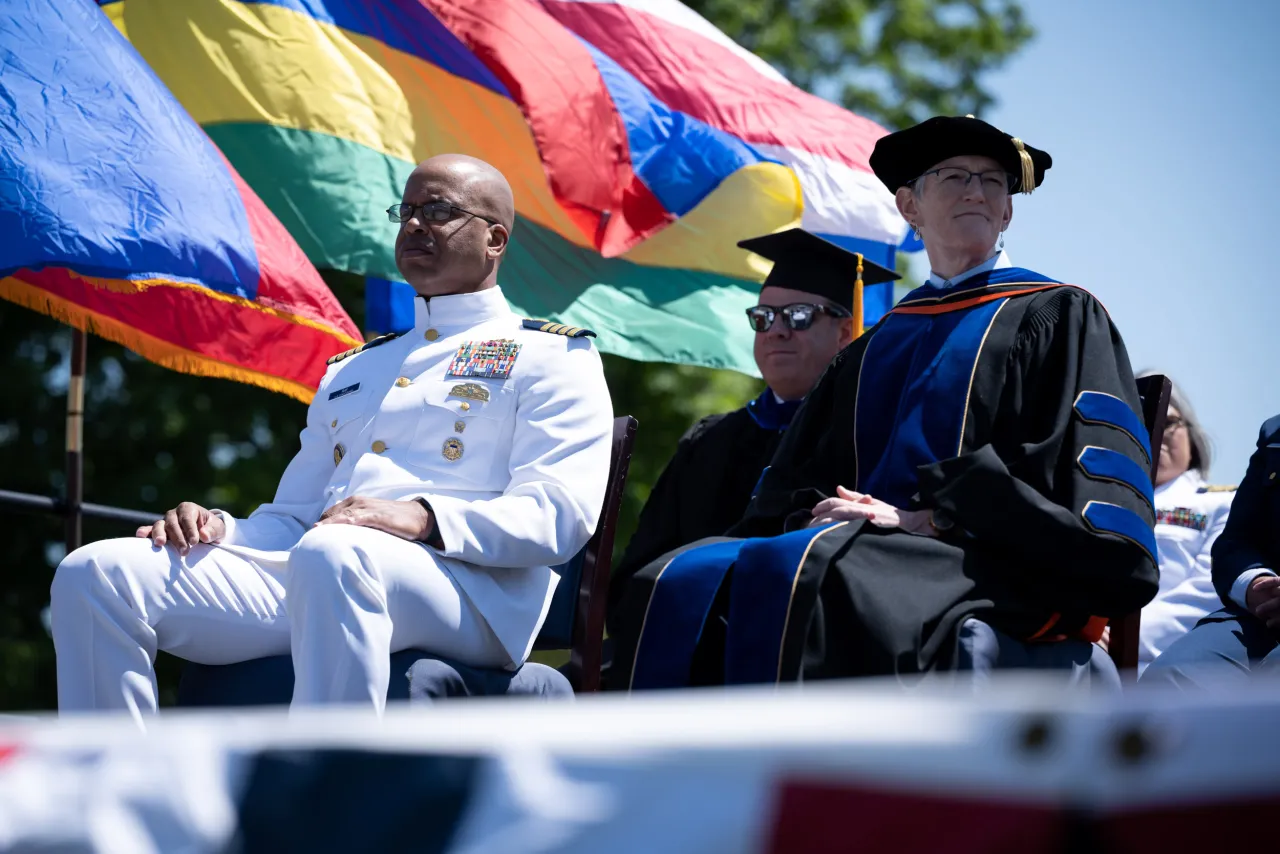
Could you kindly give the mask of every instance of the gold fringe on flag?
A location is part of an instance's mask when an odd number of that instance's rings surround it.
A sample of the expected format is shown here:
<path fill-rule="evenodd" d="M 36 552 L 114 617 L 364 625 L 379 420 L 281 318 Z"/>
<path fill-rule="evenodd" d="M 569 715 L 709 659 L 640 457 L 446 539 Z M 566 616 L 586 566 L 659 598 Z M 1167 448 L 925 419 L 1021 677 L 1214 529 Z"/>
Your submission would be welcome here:
<path fill-rule="evenodd" d="M 217 291 L 204 285 L 165 279 L 109 279 L 87 276 L 68 270 L 70 276 L 107 291 L 118 293 L 140 293 L 154 287 L 168 287 L 199 292 L 206 297 L 266 314 L 291 323 L 308 327 L 333 336 L 348 346 L 358 346 L 365 342 L 349 335 L 331 326 L 304 316 L 274 308 L 255 301 Z"/>
<path fill-rule="evenodd" d="M 164 367 L 188 374 L 238 381 L 288 395 L 306 404 L 310 403 L 315 393 L 314 389 L 295 381 L 210 359 L 154 337 L 112 318 L 107 317 L 13 277 L 0 279 L 0 297 L 51 317 L 65 324 L 115 342 Z"/>

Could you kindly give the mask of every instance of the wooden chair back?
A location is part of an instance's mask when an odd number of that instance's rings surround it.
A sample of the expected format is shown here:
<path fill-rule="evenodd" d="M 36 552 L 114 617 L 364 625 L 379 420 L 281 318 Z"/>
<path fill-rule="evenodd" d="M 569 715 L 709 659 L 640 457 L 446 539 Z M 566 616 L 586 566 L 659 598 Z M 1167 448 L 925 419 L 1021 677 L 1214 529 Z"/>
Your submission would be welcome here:
<path fill-rule="evenodd" d="M 1136 380 L 1141 401 L 1143 421 L 1148 431 L 1151 450 L 1150 475 L 1154 486 L 1159 459 L 1159 449 L 1163 435 L 1172 387 L 1170 379 L 1163 375 L 1149 375 Z M 1137 669 L 1139 650 L 1140 610 L 1111 623 L 1108 653 L 1119 670 L 1131 677 Z"/>
<path fill-rule="evenodd" d="M 569 649 L 571 658 L 565 673 L 576 693 L 588 693 L 600 690 L 606 606 L 617 520 L 624 495 L 638 422 L 632 416 L 622 416 L 614 419 L 610 468 L 604 503 L 595 534 L 572 560 L 554 569 L 561 577 L 546 620 L 533 648 L 540 650 Z"/>

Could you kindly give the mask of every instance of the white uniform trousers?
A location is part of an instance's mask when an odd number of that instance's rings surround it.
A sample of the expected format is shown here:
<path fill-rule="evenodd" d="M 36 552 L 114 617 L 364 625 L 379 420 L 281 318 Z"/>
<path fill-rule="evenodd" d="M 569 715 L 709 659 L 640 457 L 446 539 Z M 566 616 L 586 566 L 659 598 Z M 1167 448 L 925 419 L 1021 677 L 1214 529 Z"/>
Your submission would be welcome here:
<path fill-rule="evenodd" d="M 295 671 L 293 707 L 324 703 L 361 703 L 383 711 L 389 680 L 389 654 L 414 647 L 479 667 L 507 666 L 510 656 L 440 562 L 426 547 L 370 528 L 334 524 L 308 530 L 282 563 L 260 562 L 219 546 L 198 545 L 183 557 L 171 546 L 157 548 L 146 538 L 113 539 L 86 545 L 65 558 L 57 569 L 51 591 L 51 620 L 57 659 L 58 698 L 60 711 L 127 708 L 138 718 L 156 711 L 158 703 L 153 663 L 158 649 L 203 664 L 224 664 L 291 652 Z"/>

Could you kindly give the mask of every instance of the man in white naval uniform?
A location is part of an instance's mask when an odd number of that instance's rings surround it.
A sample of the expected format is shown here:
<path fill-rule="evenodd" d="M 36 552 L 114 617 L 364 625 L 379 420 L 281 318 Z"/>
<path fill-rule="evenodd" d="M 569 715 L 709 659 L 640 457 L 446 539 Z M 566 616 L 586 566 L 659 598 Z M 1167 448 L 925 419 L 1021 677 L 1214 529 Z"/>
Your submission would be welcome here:
<path fill-rule="evenodd" d="M 398 268 L 417 293 L 414 330 L 397 337 L 385 337 L 332 359 L 308 412 L 300 450 L 286 469 L 273 500 L 244 519 L 184 502 L 135 538 L 102 541 L 77 550 L 61 562 L 51 587 L 60 710 L 127 708 L 139 719 L 158 708 L 153 662 L 159 649 L 198 663 L 223 664 L 289 652 L 296 670 L 293 704 L 360 703 L 381 711 L 385 704 L 391 652 L 414 647 L 477 667 L 515 667 L 524 661 L 544 620 L 558 579 L 551 569 L 578 552 L 594 532 L 602 505 L 609 465 L 612 407 L 599 356 L 581 330 L 525 323 L 509 309 L 496 278 L 515 217 L 510 186 L 494 168 L 469 156 L 443 155 L 421 163 L 407 181 L 403 201 L 387 212 L 401 224 L 395 247 Z"/>

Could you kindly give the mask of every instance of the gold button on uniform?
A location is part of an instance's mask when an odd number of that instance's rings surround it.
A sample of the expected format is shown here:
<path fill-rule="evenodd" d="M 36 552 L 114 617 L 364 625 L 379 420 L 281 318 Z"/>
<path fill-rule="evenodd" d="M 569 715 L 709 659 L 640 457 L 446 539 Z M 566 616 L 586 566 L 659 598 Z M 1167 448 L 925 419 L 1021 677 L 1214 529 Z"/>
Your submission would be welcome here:
<path fill-rule="evenodd" d="M 407 377 L 401 376 L 395 381 L 395 385 L 402 388 L 406 387 L 411 384 L 411 380 Z"/>
<path fill-rule="evenodd" d="M 334 446 L 333 455 L 335 466 L 339 464 L 345 455 L 346 451 L 344 446 L 341 442 Z"/>
<path fill-rule="evenodd" d="M 469 402 L 464 401 L 459 404 L 461 411 L 468 411 L 471 407 Z"/>
<path fill-rule="evenodd" d="M 338 424 L 338 420 L 336 418 L 332 420 L 331 425 L 332 428 L 336 428 Z"/>
<path fill-rule="evenodd" d="M 431 341 L 436 341 L 439 337 L 439 332 L 433 328 L 429 328 L 425 333 L 426 340 Z"/>
<path fill-rule="evenodd" d="M 456 433 L 462 433 L 465 431 L 466 425 L 465 421 L 460 420 L 455 422 L 454 427 Z"/>
<path fill-rule="evenodd" d="M 381 454 L 387 449 L 387 445 L 381 440 L 377 440 L 372 443 L 371 449 L 376 453 Z"/>

